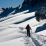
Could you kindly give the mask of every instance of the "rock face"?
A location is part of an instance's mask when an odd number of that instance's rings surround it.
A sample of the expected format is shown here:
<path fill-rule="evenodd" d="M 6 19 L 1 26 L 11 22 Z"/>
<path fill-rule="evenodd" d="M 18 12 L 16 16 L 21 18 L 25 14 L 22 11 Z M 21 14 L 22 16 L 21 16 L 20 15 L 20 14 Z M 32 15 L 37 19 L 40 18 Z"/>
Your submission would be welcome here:
<path fill-rule="evenodd" d="M 22 4 L 23 5 L 31 5 L 33 7 L 37 5 L 40 5 L 46 3 L 46 0 L 24 0 Z"/>
<path fill-rule="evenodd" d="M 37 22 L 38 20 L 39 22 L 42 18 L 42 20 L 45 19 L 46 19 L 46 6 L 42 6 L 44 7 L 40 7 L 35 14 Z"/>

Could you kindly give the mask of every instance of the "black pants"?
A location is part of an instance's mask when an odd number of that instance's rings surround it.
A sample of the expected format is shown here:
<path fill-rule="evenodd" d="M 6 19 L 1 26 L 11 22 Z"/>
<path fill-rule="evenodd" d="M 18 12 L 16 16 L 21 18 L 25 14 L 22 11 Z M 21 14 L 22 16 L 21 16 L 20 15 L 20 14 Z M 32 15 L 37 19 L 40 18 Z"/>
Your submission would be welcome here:
<path fill-rule="evenodd" d="M 27 31 L 27 36 L 31 37 L 30 36 L 30 31 Z"/>

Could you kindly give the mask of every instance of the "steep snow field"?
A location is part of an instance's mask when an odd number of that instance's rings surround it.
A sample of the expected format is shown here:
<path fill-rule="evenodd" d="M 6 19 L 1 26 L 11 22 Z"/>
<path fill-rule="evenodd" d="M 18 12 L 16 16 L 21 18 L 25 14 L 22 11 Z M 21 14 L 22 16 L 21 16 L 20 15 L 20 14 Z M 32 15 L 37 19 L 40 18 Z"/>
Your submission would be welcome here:
<path fill-rule="evenodd" d="M 39 21 L 41 22 L 37 22 L 35 16 L 35 12 L 29 13 L 27 13 L 26 12 L 30 11 L 28 10 L 24 11 L 13 15 L 8 14 L 10 15 L 6 17 L 0 19 L 1 23 L 0 21 L 0 46 L 46 46 L 46 30 L 45 30 L 35 33 L 37 27 L 41 26 L 46 23 L 46 20 L 41 21 L 43 20 Z M 28 23 L 32 29 L 32 32 L 30 29 L 31 37 L 26 37 L 26 29 L 25 28 Z M 25 13 L 26 13 L 25 15 L 24 13 Z M 3 20 L 3 21 L 2 22 L 2 20 Z"/>

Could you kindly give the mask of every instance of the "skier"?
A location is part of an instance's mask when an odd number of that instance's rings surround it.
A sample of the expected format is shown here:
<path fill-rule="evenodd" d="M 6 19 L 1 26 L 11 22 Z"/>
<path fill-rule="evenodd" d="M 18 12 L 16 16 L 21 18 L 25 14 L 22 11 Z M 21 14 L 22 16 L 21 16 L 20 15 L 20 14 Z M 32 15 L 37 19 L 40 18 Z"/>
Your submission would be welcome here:
<path fill-rule="evenodd" d="M 30 26 L 29 27 L 29 23 L 26 27 L 27 31 L 27 36 L 31 37 L 30 36 L 30 28 L 32 30 Z"/>

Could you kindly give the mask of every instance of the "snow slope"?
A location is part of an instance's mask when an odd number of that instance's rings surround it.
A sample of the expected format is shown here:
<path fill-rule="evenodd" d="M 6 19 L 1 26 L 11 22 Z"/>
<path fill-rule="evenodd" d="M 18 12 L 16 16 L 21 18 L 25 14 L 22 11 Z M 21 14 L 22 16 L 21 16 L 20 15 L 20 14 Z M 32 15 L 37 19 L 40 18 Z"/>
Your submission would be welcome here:
<path fill-rule="evenodd" d="M 27 14 L 24 14 L 25 12 L 28 12 L 28 10 L 24 11 L 20 13 L 17 13 L 18 14 L 11 15 L 4 18 L 1 18 L 0 21 L 2 21 L 2 22 L 0 22 L 0 46 L 45 46 L 46 45 L 46 30 L 43 30 L 44 31 L 38 32 L 38 33 L 34 33 L 36 30 L 37 27 L 41 26 L 46 23 L 46 20 L 43 20 L 44 21 L 38 22 L 36 21 L 36 19 L 35 19 L 35 12 L 32 12 L 32 13 L 27 13 Z M 32 31 L 30 32 L 31 33 L 31 37 L 26 37 L 26 29 L 25 28 L 28 23 L 31 27 L 32 28 Z M 3 21 L 2 20 L 3 20 Z"/>

